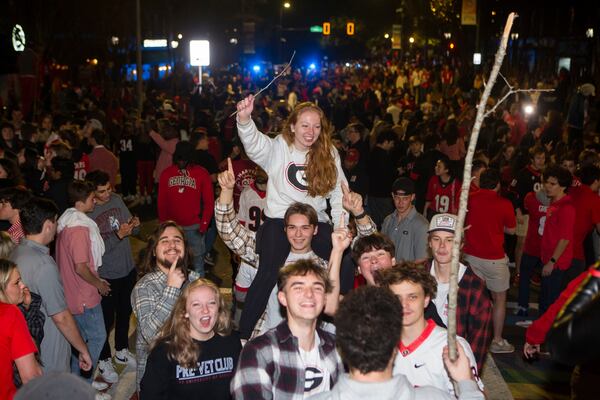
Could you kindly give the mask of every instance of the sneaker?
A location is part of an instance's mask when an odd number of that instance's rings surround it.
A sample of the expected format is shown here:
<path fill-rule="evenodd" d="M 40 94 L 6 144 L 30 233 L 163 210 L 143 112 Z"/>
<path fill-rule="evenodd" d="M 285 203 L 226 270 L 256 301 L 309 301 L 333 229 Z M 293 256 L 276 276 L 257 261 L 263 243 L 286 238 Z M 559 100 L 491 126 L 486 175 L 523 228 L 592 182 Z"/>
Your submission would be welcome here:
<path fill-rule="evenodd" d="M 125 348 L 118 351 L 116 351 L 115 358 L 115 362 L 122 365 L 128 365 L 126 364 L 134 365 L 136 364 L 135 357 L 127 348 Z"/>
<path fill-rule="evenodd" d="M 509 343 L 506 339 L 502 339 L 500 342 L 496 342 L 492 341 L 492 343 L 490 346 L 489 351 L 492 353 L 511 353 L 515 350 L 514 346 Z"/>
<path fill-rule="evenodd" d="M 112 398 L 111 394 L 99 392 L 95 394 L 95 400 L 111 400 Z"/>
<path fill-rule="evenodd" d="M 98 370 L 103 379 L 108 383 L 115 383 L 118 381 L 119 377 L 114 368 L 111 359 L 106 359 L 104 360 L 100 360 L 98 364 Z"/>
<path fill-rule="evenodd" d="M 105 390 L 109 387 L 108 383 L 96 380 L 94 380 L 91 385 L 95 390 L 100 391 Z"/>
<path fill-rule="evenodd" d="M 528 315 L 528 309 L 524 307 L 520 306 L 517 306 L 517 308 L 515 308 L 514 313 L 515 316 L 523 317 L 527 317 Z"/>

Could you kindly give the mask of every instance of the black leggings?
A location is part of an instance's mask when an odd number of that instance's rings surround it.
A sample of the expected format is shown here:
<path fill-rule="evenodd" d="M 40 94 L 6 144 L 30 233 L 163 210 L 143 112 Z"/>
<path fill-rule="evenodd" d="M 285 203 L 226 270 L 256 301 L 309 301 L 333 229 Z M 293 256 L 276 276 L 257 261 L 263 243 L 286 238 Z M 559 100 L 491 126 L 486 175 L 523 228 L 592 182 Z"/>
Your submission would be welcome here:
<path fill-rule="evenodd" d="M 114 279 L 106 279 L 110 285 L 111 290 L 108 296 L 103 296 L 101 302 L 105 326 L 106 327 L 107 337 L 99 359 L 104 360 L 112 357 L 108 339 L 109 334 L 114 324 L 115 326 L 115 350 L 128 349 L 128 339 L 129 323 L 132 310 L 130 296 L 135 283 L 136 269 L 133 269 L 128 275 L 122 278 Z"/>

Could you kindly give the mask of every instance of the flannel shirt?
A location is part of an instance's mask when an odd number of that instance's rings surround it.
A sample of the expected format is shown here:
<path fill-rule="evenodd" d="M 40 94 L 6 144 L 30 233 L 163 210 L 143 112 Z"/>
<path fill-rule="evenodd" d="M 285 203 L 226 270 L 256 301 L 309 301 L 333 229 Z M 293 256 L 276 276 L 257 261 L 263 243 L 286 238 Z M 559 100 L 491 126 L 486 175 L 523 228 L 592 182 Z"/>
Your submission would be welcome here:
<path fill-rule="evenodd" d="M 22 303 L 17 306 L 21 311 L 26 321 L 28 329 L 38 348 L 39 349 L 44 336 L 44 325 L 46 317 L 41 310 L 42 302 L 41 296 L 35 293 L 31 293 L 31 302 L 27 311 Z"/>
<path fill-rule="evenodd" d="M 483 364 L 487 355 L 488 349 L 492 339 L 492 328 L 491 313 L 492 307 L 490 297 L 484 282 L 484 281 L 476 275 L 467 264 L 467 268 L 462 278 L 458 283 L 457 308 L 456 329 L 457 335 L 463 337 L 470 344 L 477 363 L 478 371 L 482 371 Z M 428 271 L 431 267 L 431 260 L 425 265 Z"/>
<path fill-rule="evenodd" d="M 291 333 L 287 321 L 284 321 L 275 328 L 260 336 L 249 341 L 244 347 L 241 352 L 236 372 L 230 386 L 234 399 L 303 399 L 305 384 L 305 369 L 299 353 L 298 339 Z M 342 362 L 336 351 L 334 335 L 317 328 L 316 332 L 320 337 L 319 354 L 330 375 L 330 387 L 334 386 L 339 376 L 344 372 Z"/>
<path fill-rule="evenodd" d="M 215 201 L 215 220 L 217 229 L 225 245 L 247 263 L 255 268 L 258 268 L 259 262 L 259 257 L 256 251 L 256 243 L 255 232 L 253 232 L 241 224 L 234 210 L 233 203 L 225 204 Z M 377 231 L 376 224 L 369 218 L 368 223 L 363 225 L 357 224 L 357 231 L 359 237 L 371 235 Z M 250 338 L 258 336 L 265 321 L 265 312 L 263 312 L 255 325 Z M 318 257 L 316 260 L 322 268 L 328 269 L 328 262 Z"/>
<path fill-rule="evenodd" d="M 259 257 L 256 253 L 256 242 L 255 233 L 251 231 L 241 224 L 237 217 L 232 203 L 222 205 L 219 201 L 215 201 L 215 216 L 216 226 L 220 236 L 228 248 L 236 254 L 240 256 L 243 260 L 254 267 L 258 267 L 258 261 Z M 378 231 L 377 227 L 370 217 L 367 224 L 356 224 L 358 237 L 368 236 Z"/>
<path fill-rule="evenodd" d="M 136 355 L 137 370 L 136 377 L 136 381 L 138 389 L 145 370 L 150 346 L 164 323 L 170 315 L 173 308 L 183 288 L 167 287 L 167 276 L 162 270 L 158 269 L 143 276 L 136 284 L 131 294 L 131 302 L 133 310 L 137 320 Z M 188 282 L 192 282 L 200 277 L 195 271 L 189 271 Z"/>
<path fill-rule="evenodd" d="M 12 240 L 15 245 L 19 245 L 21 241 L 25 236 L 20 220 L 17 220 L 14 224 L 9 227 L 8 231 L 7 231 Z"/>

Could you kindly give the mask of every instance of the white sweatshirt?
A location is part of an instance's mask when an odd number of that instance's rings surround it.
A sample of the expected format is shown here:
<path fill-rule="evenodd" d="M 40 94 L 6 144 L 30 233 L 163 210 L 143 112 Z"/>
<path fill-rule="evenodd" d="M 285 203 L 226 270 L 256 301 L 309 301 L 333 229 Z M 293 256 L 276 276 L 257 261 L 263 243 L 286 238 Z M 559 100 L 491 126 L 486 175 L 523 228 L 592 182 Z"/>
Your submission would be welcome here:
<path fill-rule="evenodd" d="M 295 202 L 305 203 L 315 207 L 320 222 L 331 222 L 326 212 L 326 198 L 329 198 L 331 206 L 331 216 L 336 227 L 339 223 L 341 213 L 343 212 L 341 183 L 346 181 L 341 165 L 339 154 L 336 150 L 332 149 L 337 171 L 337 181 L 333 190 L 325 197 L 312 197 L 308 195 L 307 186 L 304 176 L 307 151 L 301 151 L 286 142 L 281 134 L 273 139 L 257 130 L 255 123 L 251 120 L 248 124 L 237 123 L 238 133 L 249 158 L 265 170 L 269 177 L 267 185 L 267 204 L 264 211 L 266 216 L 272 218 L 283 218 L 288 207 Z"/>

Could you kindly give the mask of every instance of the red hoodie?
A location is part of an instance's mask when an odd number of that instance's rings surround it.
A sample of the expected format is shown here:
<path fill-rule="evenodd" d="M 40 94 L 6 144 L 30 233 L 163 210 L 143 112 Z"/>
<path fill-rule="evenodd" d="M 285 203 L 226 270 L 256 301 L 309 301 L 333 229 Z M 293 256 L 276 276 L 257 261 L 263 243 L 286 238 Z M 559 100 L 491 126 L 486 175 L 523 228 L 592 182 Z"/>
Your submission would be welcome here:
<path fill-rule="evenodd" d="M 193 165 L 181 170 L 175 165 L 171 165 L 164 170 L 160 177 L 158 200 L 158 216 L 160 221 L 172 220 L 183 227 L 199 224 L 199 232 L 206 232 L 213 214 L 214 202 L 214 195 L 210 176 L 205 168 Z"/>

